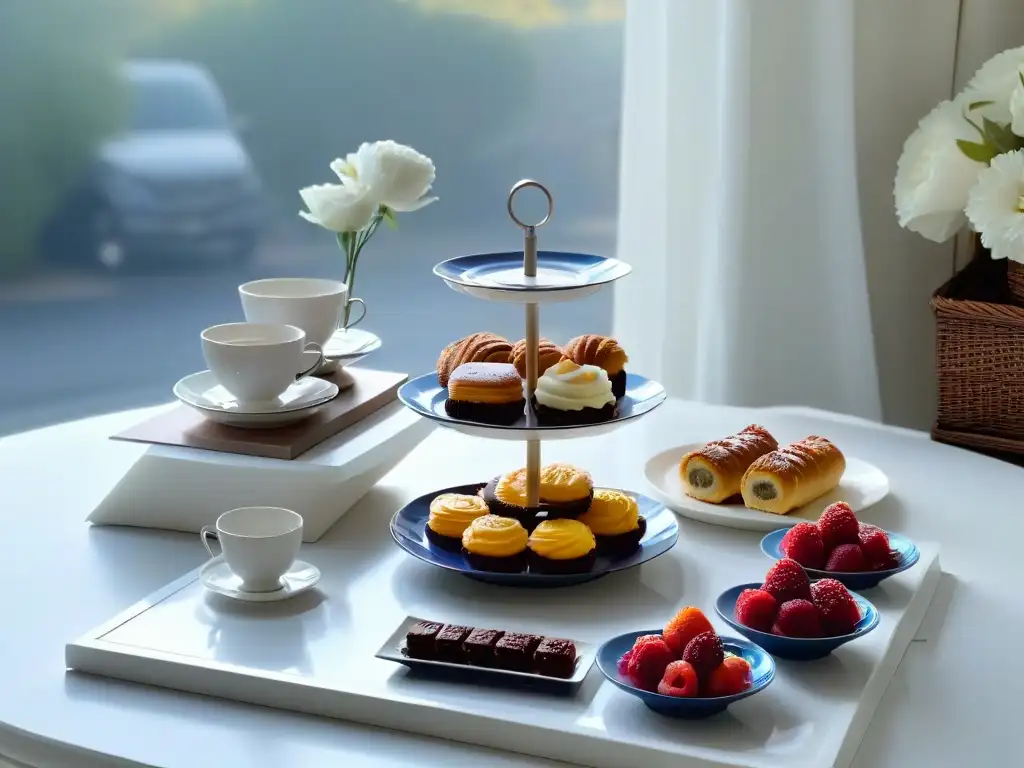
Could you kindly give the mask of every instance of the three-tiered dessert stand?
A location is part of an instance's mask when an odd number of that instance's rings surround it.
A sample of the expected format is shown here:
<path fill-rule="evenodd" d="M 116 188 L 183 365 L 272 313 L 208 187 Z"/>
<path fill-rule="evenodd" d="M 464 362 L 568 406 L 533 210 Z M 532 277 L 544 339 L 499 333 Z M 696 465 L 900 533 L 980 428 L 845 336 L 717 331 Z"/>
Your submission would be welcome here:
<path fill-rule="evenodd" d="M 525 383 L 526 410 L 523 419 L 507 427 L 453 418 L 444 411 L 445 390 L 432 372 L 411 380 L 399 390 L 399 399 L 413 411 L 448 428 L 477 436 L 526 442 L 526 496 L 529 509 L 540 505 L 541 442 L 545 440 L 602 434 L 653 410 L 665 400 L 665 393 L 660 384 L 629 372 L 625 396 L 620 399 L 616 418 L 598 424 L 547 426 L 539 423 L 531 405 L 538 380 L 539 314 L 540 303 L 568 301 L 588 296 L 631 272 L 630 266 L 616 259 L 580 254 L 537 250 L 537 229 L 549 221 L 553 212 L 553 196 L 542 184 L 525 178 L 512 187 L 506 205 L 511 220 L 524 231 L 523 253 L 492 253 L 456 258 L 438 264 L 433 271 L 454 290 L 477 298 L 523 304 L 525 308 L 526 372 Z M 638 565 L 669 550 L 676 540 L 679 531 L 672 512 L 659 503 L 632 491 L 649 526 L 637 555 L 619 561 L 600 563 L 588 574 L 560 575 L 536 574 L 500 574 L 475 571 L 463 565 L 461 555 L 436 551 L 424 539 L 422 529 L 430 499 L 444 492 L 474 492 L 479 485 L 436 490 L 417 499 L 398 512 L 392 522 L 392 533 L 397 543 L 419 559 L 492 583 L 539 586 L 562 585 L 592 580 L 610 572 Z M 523 222 L 514 211 L 515 195 L 529 187 L 540 189 L 547 201 L 546 215 L 534 225 Z"/>

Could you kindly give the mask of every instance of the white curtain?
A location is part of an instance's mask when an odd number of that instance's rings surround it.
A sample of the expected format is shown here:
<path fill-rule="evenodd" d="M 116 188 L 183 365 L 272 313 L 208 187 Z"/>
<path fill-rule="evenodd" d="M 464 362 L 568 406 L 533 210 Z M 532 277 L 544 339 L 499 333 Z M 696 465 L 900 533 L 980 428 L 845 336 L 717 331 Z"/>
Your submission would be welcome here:
<path fill-rule="evenodd" d="M 631 369 L 662 381 L 673 396 L 715 403 L 752 406 L 790 404 L 810 405 L 874 419 L 881 416 L 858 208 L 854 128 L 853 1 L 848 0 L 629 0 L 627 7 L 618 255 L 634 266 L 634 273 L 616 286 L 614 331 L 631 355 Z"/>

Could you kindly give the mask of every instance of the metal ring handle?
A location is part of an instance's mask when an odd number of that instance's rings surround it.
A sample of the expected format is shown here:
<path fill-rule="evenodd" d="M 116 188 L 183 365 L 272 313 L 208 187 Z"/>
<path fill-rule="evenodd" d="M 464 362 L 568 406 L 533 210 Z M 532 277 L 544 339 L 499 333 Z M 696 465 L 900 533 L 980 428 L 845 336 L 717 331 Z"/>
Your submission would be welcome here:
<path fill-rule="evenodd" d="M 553 211 L 553 197 L 547 188 L 539 182 L 529 179 L 523 179 L 516 183 L 509 192 L 507 203 L 507 210 L 510 217 L 517 225 L 528 232 L 547 223 L 551 218 Z M 529 224 L 525 223 L 518 218 L 514 212 L 513 203 L 515 197 L 518 192 L 526 187 L 534 187 L 542 191 L 547 200 L 547 212 L 543 219 L 535 224 Z"/>

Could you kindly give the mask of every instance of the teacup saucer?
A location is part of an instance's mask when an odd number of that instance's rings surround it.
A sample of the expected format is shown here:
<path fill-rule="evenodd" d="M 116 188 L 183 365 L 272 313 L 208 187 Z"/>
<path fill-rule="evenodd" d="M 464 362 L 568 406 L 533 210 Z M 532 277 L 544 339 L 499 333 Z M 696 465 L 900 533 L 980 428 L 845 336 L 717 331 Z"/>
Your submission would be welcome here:
<path fill-rule="evenodd" d="M 327 360 L 338 360 L 350 362 L 379 349 L 382 344 L 381 339 L 374 333 L 360 329 L 350 328 L 337 330 L 323 347 L 324 355 Z"/>
<path fill-rule="evenodd" d="M 221 555 L 207 562 L 200 572 L 200 580 L 207 589 L 232 599 L 249 602 L 272 602 L 288 599 L 305 591 L 317 584 L 321 576 L 319 569 L 315 566 L 297 559 L 290 569 L 281 578 L 282 588 L 271 592 L 248 592 L 241 589 L 241 579 L 232 572 Z"/>
<path fill-rule="evenodd" d="M 202 371 L 185 377 L 176 383 L 173 391 L 178 400 L 202 413 L 206 418 L 231 426 L 253 428 L 283 426 L 311 416 L 317 408 L 335 397 L 339 391 L 337 384 L 314 377 L 306 377 L 294 383 L 281 395 L 273 400 L 257 403 L 241 402 L 220 385 L 210 371 Z"/>

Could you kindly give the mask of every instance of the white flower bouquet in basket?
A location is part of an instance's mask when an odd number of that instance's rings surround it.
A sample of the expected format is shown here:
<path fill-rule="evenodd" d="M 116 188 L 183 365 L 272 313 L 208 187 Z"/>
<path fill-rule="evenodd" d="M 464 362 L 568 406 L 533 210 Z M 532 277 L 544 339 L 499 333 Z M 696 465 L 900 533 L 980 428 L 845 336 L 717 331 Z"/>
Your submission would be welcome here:
<path fill-rule="evenodd" d="M 956 235 L 967 224 L 980 235 L 981 241 L 995 259 L 1009 259 L 1008 270 L 1010 287 L 1015 297 L 1024 304 L 1024 47 L 1001 52 L 981 67 L 958 97 L 941 103 L 920 121 L 918 128 L 907 140 L 899 160 L 895 183 L 895 203 L 900 225 L 934 241 L 943 242 Z"/>
<path fill-rule="evenodd" d="M 332 162 L 329 167 L 338 177 L 340 183 L 314 185 L 301 189 L 299 193 L 308 209 L 299 213 L 303 218 L 334 233 L 346 259 L 345 280 L 348 287 L 348 296 L 352 298 L 357 265 L 362 251 L 382 220 L 396 228 L 396 213 L 415 211 L 437 200 L 427 195 L 435 179 L 435 168 L 431 159 L 412 148 L 392 141 L 380 141 L 372 143 L 363 143 L 357 151 Z M 349 326 L 349 306 L 345 307 L 342 328 Z"/>

